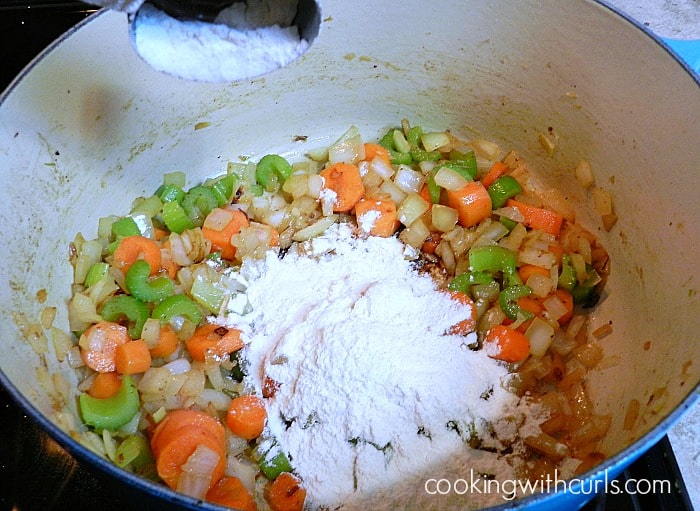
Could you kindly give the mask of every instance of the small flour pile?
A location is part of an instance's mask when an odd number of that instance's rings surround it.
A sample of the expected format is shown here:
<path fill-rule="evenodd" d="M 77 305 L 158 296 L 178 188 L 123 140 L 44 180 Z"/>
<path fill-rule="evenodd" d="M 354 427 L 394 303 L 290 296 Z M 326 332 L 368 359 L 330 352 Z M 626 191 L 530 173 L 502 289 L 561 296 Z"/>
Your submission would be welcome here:
<path fill-rule="evenodd" d="M 452 325 L 470 317 L 470 309 L 437 290 L 432 277 L 417 272 L 405 253 L 407 248 L 396 238 L 356 238 L 345 223 L 280 258 L 271 251 L 265 260 L 244 263 L 240 273 L 250 283 L 246 293 L 253 311 L 242 316 L 231 312 L 217 322 L 242 329 L 250 380 L 260 390 L 266 376 L 280 385 L 268 404 L 268 429 L 289 456 L 307 491 L 307 509 L 377 510 L 384 509 L 458 509 L 504 502 L 500 495 L 429 495 L 424 489 L 428 478 L 470 478 L 470 469 L 500 479 L 514 479 L 513 468 L 495 453 L 472 449 L 467 444 L 473 434 L 486 439 L 492 426 L 505 417 L 525 417 L 519 398 L 507 390 L 509 375 L 506 368 L 480 351 L 470 350 L 466 345 L 475 341 L 475 333 L 467 337 L 445 334 Z M 514 439 L 519 426 L 514 424 L 509 435 Z"/>
<path fill-rule="evenodd" d="M 195 21 L 181 21 L 173 18 L 149 4 L 143 4 L 135 18 L 132 29 L 134 45 L 140 57 L 155 69 L 177 77 L 206 82 L 227 82 L 256 77 L 275 70 L 292 62 L 305 52 L 308 47 L 308 42 L 301 38 L 297 26 L 291 25 L 296 11 L 297 0 L 251 0 L 245 3 L 237 3 L 222 12 L 214 23 Z"/>

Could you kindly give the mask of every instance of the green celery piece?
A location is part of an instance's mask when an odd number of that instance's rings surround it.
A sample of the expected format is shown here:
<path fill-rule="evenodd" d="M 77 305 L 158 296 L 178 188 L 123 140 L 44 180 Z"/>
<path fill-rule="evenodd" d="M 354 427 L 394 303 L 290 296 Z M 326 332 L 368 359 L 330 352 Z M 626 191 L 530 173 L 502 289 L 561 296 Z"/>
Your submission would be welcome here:
<path fill-rule="evenodd" d="M 135 382 L 129 374 L 123 377 L 121 386 L 116 394 L 108 398 L 100 399 L 84 393 L 79 396 L 80 411 L 86 425 L 101 429 L 115 430 L 130 422 L 139 410 L 140 402 L 138 391 Z"/>
<path fill-rule="evenodd" d="M 116 453 L 116 458 L 115 463 L 122 468 L 131 465 L 138 470 L 149 464 L 154 463 L 155 459 L 151 450 L 148 440 L 142 434 L 135 434 L 124 439 L 117 448 Z"/>
<path fill-rule="evenodd" d="M 131 217 L 126 216 L 119 219 L 112 223 L 112 232 L 116 238 L 117 237 L 137 236 L 141 235 L 140 230 L 135 220 Z"/>
<path fill-rule="evenodd" d="M 184 231 L 196 227 L 190 219 L 186 212 L 178 202 L 173 201 L 171 202 L 164 202 L 163 209 L 161 214 L 163 222 L 170 231 L 180 234 Z"/>
<path fill-rule="evenodd" d="M 292 166 L 287 160 L 280 156 L 275 154 L 268 154 L 261 159 L 256 166 L 256 180 L 266 191 L 271 192 L 278 190 L 280 186 L 292 174 Z"/>
<path fill-rule="evenodd" d="M 215 194 L 209 186 L 199 185 L 188 190 L 181 204 L 183 209 L 188 217 L 195 227 L 201 227 L 206 217 L 212 210 L 218 206 L 218 201 Z"/>
<path fill-rule="evenodd" d="M 108 263 L 102 262 L 97 262 L 90 266 L 88 270 L 85 278 L 84 283 L 86 287 L 90 287 L 98 282 L 107 274 L 109 266 Z"/>
<path fill-rule="evenodd" d="M 212 191 L 217 198 L 218 206 L 221 207 L 231 203 L 238 188 L 238 182 L 239 178 L 234 174 L 228 174 L 214 180 L 211 184 Z"/>
<path fill-rule="evenodd" d="M 151 270 L 149 263 L 144 260 L 136 260 L 129 268 L 126 274 L 125 281 L 126 288 L 133 296 L 142 301 L 148 303 L 161 301 L 174 293 L 174 283 L 167 277 L 163 276 L 152 279 L 149 278 Z"/>
<path fill-rule="evenodd" d="M 163 185 L 157 190 L 155 195 L 164 203 L 173 202 L 181 203 L 184 199 L 186 194 L 184 190 L 178 186 L 172 185 Z"/>
<path fill-rule="evenodd" d="M 153 310 L 151 316 L 156 319 L 160 320 L 162 324 L 169 323 L 173 317 L 179 316 L 187 318 L 196 325 L 200 324 L 203 318 L 203 314 L 198 305 L 185 295 L 173 295 L 166 298 L 156 305 Z"/>
<path fill-rule="evenodd" d="M 104 320 L 114 322 L 119 322 L 126 318 L 129 324 L 128 329 L 129 336 L 133 339 L 139 339 L 144 325 L 149 316 L 149 312 L 148 307 L 144 303 L 133 296 L 123 294 L 112 297 L 104 303 L 99 313 Z"/>
<path fill-rule="evenodd" d="M 225 294 L 224 291 L 218 288 L 211 283 L 197 277 L 193 282 L 190 293 L 195 300 L 213 314 L 218 314 L 225 298 Z"/>
<path fill-rule="evenodd" d="M 293 469 L 288 457 L 279 447 L 277 441 L 273 438 L 268 438 L 258 443 L 253 454 L 264 476 L 269 480 L 275 480 L 282 472 L 291 472 Z"/>

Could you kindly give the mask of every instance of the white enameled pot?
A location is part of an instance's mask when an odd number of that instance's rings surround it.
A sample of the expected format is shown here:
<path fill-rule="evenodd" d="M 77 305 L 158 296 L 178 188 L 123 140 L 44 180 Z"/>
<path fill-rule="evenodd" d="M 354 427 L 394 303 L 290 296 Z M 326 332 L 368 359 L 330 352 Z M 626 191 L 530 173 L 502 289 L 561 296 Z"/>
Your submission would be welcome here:
<path fill-rule="evenodd" d="M 450 128 L 459 135 L 491 139 L 521 150 L 535 171 L 571 198 L 585 224 L 599 234 L 613 261 L 605 296 L 593 316 L 594 326 L 612 321 L 613 333 L 603 340 L 606 356 L 619 357 L 619 364 L 591 374 L 590 385 L 598 412 L 614 415 L 603 448 L 612 456 L 584 477 L 610 480 L 663 435 L 697 397 L 700 374 L 700 307 L 697 263 L 700 209 L 700 82 L 661 42 L 605 5 L 591 1 L 532 0 L 361 2 L 322 1 L 320 29 L 311 49 L 297 62 L 264 78 L 234 84 L 207 84 L 180 80 L 152 71 L 131 49 L 126 15 L 104 10 L 64 35 L 27 68 L 0 97 L 0 227 L 6 252 L 0 279 L 1 380 L 21 404 L 64 448 L 157 502 L 201 508 L 196 501 L 132 476 L 88 452 L 59 427 L 54 397 L 39 382 L 44 369 L 71 377 L 71 372 L 49 352 L 38 357 L 18 332 L 17 312 L 34 321 L 46 305 L 58 307 L 57 326 L 67 328 L 65 305 L 72 281 L 67 248 L 77 231 L 94 238 L 98 218 L 109 213 L 127 213 L 133 198 L 154 191 L 166 171 L 185 170 L 192 182 L 223 172 L 227 161 L 277 152 L 293 157 L 330 143 L 354 123 L 369 137 L 404 118 L 434 129 Z M 586 193 L 574 182 L 573 169 L 583 157 L 591 162 L 598 185 L 611 192 L 619 221 L 608 234 L 603 230 Z M 506 506 L 545 509 L 573 509 L 590 497 L 575 491 L 531 497 Z M 627 405 L 633 398 L 642 405 L 632 430 L 623 427 Z M 556 137 L 556 148 L 550 156 L 538 141 L 540 133 Z"/>

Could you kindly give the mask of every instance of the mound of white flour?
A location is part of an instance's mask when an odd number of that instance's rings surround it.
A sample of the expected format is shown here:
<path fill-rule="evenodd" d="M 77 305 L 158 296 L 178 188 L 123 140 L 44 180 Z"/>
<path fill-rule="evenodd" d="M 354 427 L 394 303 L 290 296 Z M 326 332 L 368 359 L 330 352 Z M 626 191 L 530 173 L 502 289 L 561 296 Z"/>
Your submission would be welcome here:
<path fill-rule="evenodd" d="M 173 18 L 149 4 L 144 4 L 138 12 L 133 25 L 133 39 L 136 50 L 143 60 L 155 69 L 177 77 L 206 82 L 227 82 L 256 77 L 275 70 L 292 62 L 305 52 L 308 47 L 307 41 L 301 39 L 297 26 L 290 25 L 296 11 L 296 0 L 276 2 L 282 6 L 271 10 L 268 0 L 258 0 L 251 3 L 247 11 L 245 4 L 236 4 L 217 18 L 217 24 L 197 21 L 181 21 Z"/>
<path fill-rule="evenodd" d="M 470 316 L 470 309 L 437 290 L 431 277 L 417 272 L 405 255 L 405 246 L 395 238 L 356 239 L 347 225 L 339 225 L 301 250 L 291 251 L 281 259 L 271 252 L 265 260 L 243 264 L 242 274 L 249 282 L 247 293 L 253 312 L 240 316 L 232 314 L 218 321 L 243 330 L 251 380 L 260 389 L 266 376 L 280 384 L 275 396 L 268 400 L 269 429 L 290 457 L 308 492 L 308 507 L 350 510 L 383 509 L 448 509 L 450 497 L 456 498 L 455 509 L 465 509 L 470 505 L 504 502 L 499 495 L 455 495 L 441 497 L 425 492 L 426 482 L 432 478 L 469 478 L 475 473 L 502 479 L 514 478 L 512 467 L 496 454 L 469 448 L 468 441 L 488 434 L 487 425 L 518 412 L 519 399 L 505 388 L 509 377 L 506 368 L 482 352 L 468 349 L 475 333 L 468 338 L 445 334 L 449 327 Z"/>

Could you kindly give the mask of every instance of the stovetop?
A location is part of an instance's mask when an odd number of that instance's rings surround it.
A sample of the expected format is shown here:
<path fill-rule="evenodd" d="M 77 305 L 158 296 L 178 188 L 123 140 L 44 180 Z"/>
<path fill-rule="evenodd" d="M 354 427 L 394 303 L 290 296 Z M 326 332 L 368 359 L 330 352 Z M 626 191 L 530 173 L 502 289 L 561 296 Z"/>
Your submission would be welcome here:
<path fill-rule="evenodd" d="M 76 460 L 61 448 L 14 403 L 4 388 L 0 387 L 0 503 L 0 510 L 27 511 L 73 510 L 128 511 L 130 504 L 123 493 L 95 469 Z M 58 0 L 19 1 L 3 0 L 0 6 L 0 89 L 4 89 L 29 61 L 66 30 L 94 12 L 93 8 L 83 3 Z M 602 494 L 585 507 L 584 511 L 643 511 L 650 510 L 693 511 L 668 438 L 664 437 L 618 478 L 622 483 L 630 479 L 673 482 L 671 493 L 629 494 Z"/>

